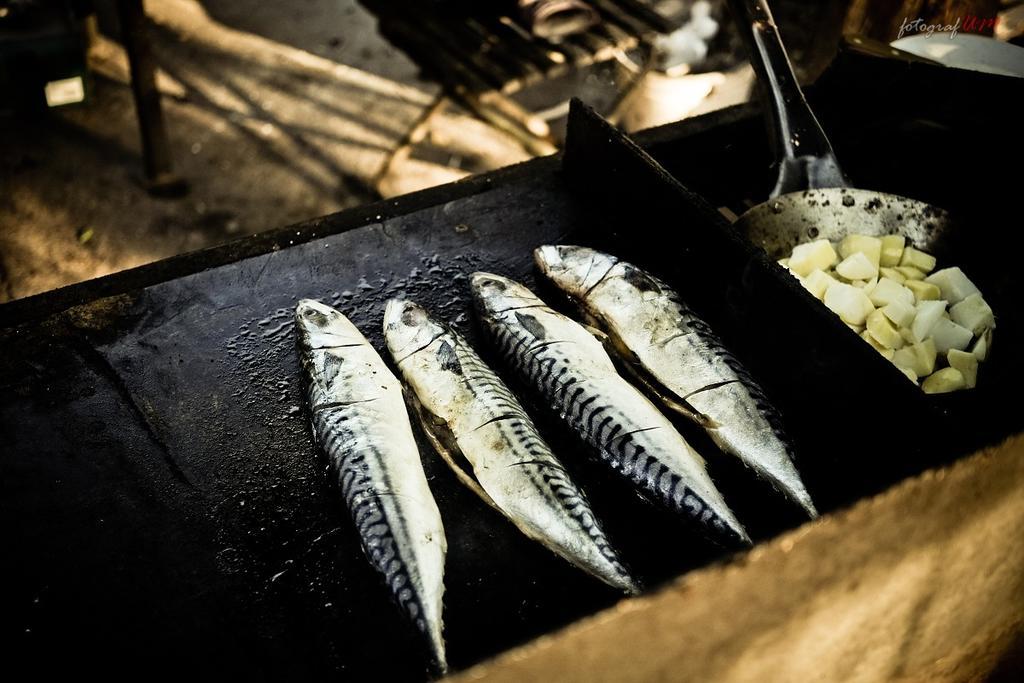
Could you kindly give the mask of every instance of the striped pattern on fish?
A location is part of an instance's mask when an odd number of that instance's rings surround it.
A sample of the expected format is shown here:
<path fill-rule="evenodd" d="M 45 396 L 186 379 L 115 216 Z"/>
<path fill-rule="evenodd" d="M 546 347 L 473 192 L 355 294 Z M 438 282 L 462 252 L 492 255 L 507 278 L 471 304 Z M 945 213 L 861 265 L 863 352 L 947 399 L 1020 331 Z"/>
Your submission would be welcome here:
<path fill-rule="evenodd" d="M 610 585 L 630 593 L 638 592 L 637 585 L 614 552 L 585 497 L 553 454 L 518 400 L 458 333 L 431 318 L 422 308 L 412 302 L 391 300 L 386 307 L 384 330 L 389 350 L 422 412 L 425 431 L 435 434 L 435 444 L 461 480 L 515 524 L 527 536 L 542 543 L 557 554 Z"/>
<path fill-rule="evenodd" d="M 553 310 L 522 285 L 500 276 L 479 272 L 472 277 L 474 297 L 481 320 L 503 358 L 517 371 L 523 381 L 540 393 L 559 417 L 593 449 L 600 459 L 636 486 L 647 498 L 700 523 L 714 537 L 732 543 L 749 543 L 749 538 L 706 472 L 704 462 L 660 411 L 645 396 L 619 375 L 601 344 L 585 328 Z"/>
<path fill-rule="evenodd" d="M 699 423 L 721 450 L 735 456 L 814 517 L 818 514 L 795 466 L 793 447 L 783 428 L 781 418 L 752 377 L 704 321 L 694 314 L 671 287 L 652 275 L 613 256 L 584 247 L 546 245 L 535 250 L 535 259 L 543 275 L 576 302 L 589 320 L 610 338 L 610 346 L 668 406 Z"/>
<path fill-rule="evenodd" d="M 353 324 L 339 312 L 314 300 L 301 300 L 295 309 L 301 358 L 307 377 L 308 397 L 314 434 L 330 463 L 368 559 L 384 579 L 396 603 L 426 639 L 438 671 L 448 670 L 442 632 L 443 567 L 447 546 L 439 510 L 428 487 L 402 395 L 401 385 L 372 347 Z"/>

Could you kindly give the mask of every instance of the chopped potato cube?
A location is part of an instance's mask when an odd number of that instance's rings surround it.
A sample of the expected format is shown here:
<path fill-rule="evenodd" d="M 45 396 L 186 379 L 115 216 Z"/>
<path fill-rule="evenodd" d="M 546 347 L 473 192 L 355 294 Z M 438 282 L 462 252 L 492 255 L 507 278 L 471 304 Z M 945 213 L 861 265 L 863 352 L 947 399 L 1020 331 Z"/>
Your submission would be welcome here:
<path fill-rule="evenodd" d="M 905 285 L 909 289 L 914 293 L 915 299 L 917 302 L 928 300 L 938 300 L 941 293 L 940 289 L 936 285 L 919 280 L 908 280 Z"/>
<path fill-rule="evenodd" d="M 972 352 L 979 361 L 980 362 L 986 360 L 991 342 L 991 330 L 985 330 L 977 340 L 972 348 Z"/>
<path fill-rule="evenodd" d="M 896 349 L 904 346 L 904 341 L 898 331 L 883 313 L 881 310 L 875 310 L 867 317 L 867 332 L 883 347 L 889 349 Z"/>
<path fill-rule="evenodd" d="M 955 349 L 951 349 L 947 355 L 950 367 L 955 368 L 960 371 L 964 378 L 966 388 L 973 388 L 976 386 L 978 366 L 978 360 L 973 353 L 963 351 Z"/>
<path fill-rule="evenodd" d="M 950 308 L 950 314 L 953 321 L 978 335 L 986 329 L 994 327 L 995 322 L 992 310 L 978 292 L 967 297 Z"/>
<path fill-rule="evenodd" d="M 988 344 L 987 338 L 983 337 L 976 340 L 971 350 L 972 354 L 980 362 L 987 360 Z"/>
<path fill-rule="evenodd" d="M 825 270 L 835 264 L 838 258 L 832 244 L 826 239 L 821 239 L 813 242 L 799 245 L 794 248 L 789 260 L 789 268 L 799 276 L 805 276 L 816 269 Z"/>
<path fill-rule="evenodd" d="M 937 354 L 935 345 L 931 339 L 926 340 L 895 351 L 893 361 L 898 367 L 910 369 L 919 377 L 930 375 L 934 371 Z"/>
<path fill-rule="evenodd" d="M 965 379 L 961 372 L 955 368 L 951 367 L 947 367 L 940 370 L 925 379 L 921 386 L 924 392 L 929 394 L 948 393 L 966 387 Z"/>
<path fill-rule="evenodd" d="M 926 274 L 921 270 L 915 267 L 909 266 L 897 266 L 895 269 L 907 280 L 921 280 L 925 279 Z"/>
<path fill-rule="evenodd" d="M 880 275 L 896 282 L 902 284 L 906 281 L 906 277 L 895 268 L 893 267 L 880 267 Z"/>
<path fill-rule="evenodd" d="M 892 361 L 894 353 L 893 349 L 884 347 L 866 330 L 860 334 L 862 338 L 885 358 L 890 361 Z"/>
<path fill-rule="evenodd" d="M 914 302 L 914 294 L 904 286 L 888 278 L 882 277 L 871 291 L 869 296 L 873 304 L 877 306 L 883 306 L 895 301 L 901 301 L 911 306 Z"/>
<path fill-rule="evenodd" d="M 911 246 L 907 246 L 903 251 L 900 261 L 900 266 L 913 267 L 925 273 L 931 272 L 935 268 L 936 262 L 935 257 L 930 255 Z"/>
<path fill-rule="evenodd" d="M 877 351 L 881 352 L 886 350 L 888 350 L 872 337 L 869 331 L 865 329 L 865 330 L 860 333 L 861 338 L 863 339 Z"/>
<path fill-rule="evenodd" d="M 922 341 L 931 335 L 934 328 L 942 318 L 946 305 L 946 301 L 922 301 L 917 304 L 915 318 L 911 328 L 912 337 L 918 342 Z"/>
<path fill-rule="evenodd" d="M 978 289 L 966 276 L 959 267 L 952 267 L 937 271 L 928 276 L 925 281 L 935 284 L 939 287 L 943 298 L 953 304 L 957 304 L 973 294 L 980 293 Z"/>
<path fill-rule="evenodd" d="M 787 258 L 777 260 L 778 264 L 784 268 L 788 269 L 789 267 L 789 259 Z"/>
<path fill-rule="evenodd" d="M 902 301 L 892 301 L 881 309 L 887 318 L 892 321 L 896 328 L 909 327 L 912 323 L 916 314 L 916 308 Z"/>
<path fill-rule="evenodd" d="M 855 252 L 846 258 L 836 266 L 836 272 L 841 276 L 850 280 L 867 280 L 876 277 L 878 273 L 877 266 L 864 254 L 860 252 Z"/>
<path fill-rule="evenodd" d="M 882 240 L 876 237 L 866 235 L 852 234 L 847 236 L 840 242 L 839 249 L 839 254 L 841 258 L 846 259 L 855 254 L 859 253 L 864 255 L 874 266 L 876 270 L 880 263 L 880 258 L 882 247 Z"/>
<path fill-rule="evenodd" d="M 952 349 L 962 350 L 967 348 L 973 337 L 971 331 L 946 318 L 940 318 L 932 329 L 931 333 L 931 337 L 934 341 L 936 348 L 940 353 L 944 353 Z"/>
<path fill-rule="evenodd" d="M 916 341 L 913 336 L 911 328 L 905 327 L 901 327 L 899 331 L 901 335 L 907 343 L 911 344 L 916 343 Z M 916 314 L 916 308 L 915 310 L 915 316 Z"/>
<path fill-rule="evenodd" d="M 826 290 L 837 280 L 820 269 L 815 269 L 806 276 L 800 279 L 802 285 L 814 296 L 821 301 L 824 298 Z"/>
<path fill-rule="evenodd" d="M 824 298 L 825 305 L 831 310 L 839 315 L 844 322 L 857 326 L 863 325 L 867 317 L 874 309 L 871 300 L 860 289 L 838 281 L 829 287 Z"/>
<path fill-rule="evenodd" d="M 899 265 L 905 246 L 905 237 L 901 235 L 886 235 L 881 238 L 881 243 L 880 266 L 890 267 Z"/>

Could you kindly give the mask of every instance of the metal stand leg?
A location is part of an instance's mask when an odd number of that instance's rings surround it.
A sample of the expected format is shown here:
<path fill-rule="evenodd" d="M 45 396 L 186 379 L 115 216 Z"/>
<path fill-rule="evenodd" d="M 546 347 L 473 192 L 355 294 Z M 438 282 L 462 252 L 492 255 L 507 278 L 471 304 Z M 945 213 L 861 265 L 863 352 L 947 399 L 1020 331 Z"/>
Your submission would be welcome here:
<path fill-rule="evenodd" d="M 169 144 L 163 116 L 160 94 L 156 84 L 156 68 L 150 43 L 146 38 L 147 27 L 142 0 L 116 0 L 122 37 L 129 60 L 132 87 L 140 130 L 147 190 L 152 194 L 160 196 L 179 196 L 188 192 L 187 184 L 174 173 Z"/>

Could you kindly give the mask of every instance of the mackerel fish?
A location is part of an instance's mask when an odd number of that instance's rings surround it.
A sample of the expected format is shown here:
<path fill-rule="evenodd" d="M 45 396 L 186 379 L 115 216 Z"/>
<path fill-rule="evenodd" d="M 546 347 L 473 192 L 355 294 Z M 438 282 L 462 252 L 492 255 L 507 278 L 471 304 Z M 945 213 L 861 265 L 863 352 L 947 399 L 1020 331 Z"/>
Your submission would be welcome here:
<path fill-rule="evenodd" d="M 540 272 L 579 306 L 586 318 L 607 336 L 609 347 L 665 405 L 699 424 L 722 451 L 736 457 L 814 518 L 818 513 L 794 463 L 792 446 L 783 429 L 781 418 L 756 382 L 702 319 L 695 315 L 672 288 L 658 278 L 610 255 L 584 247 L 544 245 L 533 252 Z"/>
<path fill-rule="evenodd" d="M 396 603 L 426 640 L 439 672 L 447 670 L 442 628 L 443 571 L 447 545 L 439 510 L 429 489 L 407 413 L 400 384 L 358 329 L 341 312 L 308 298 L 297 303 L 296 314 L 301 360 L 308 382 L 308 396 L 315 438 L 328 458 L 333 475 L 337 478 L 347 507 L 358 530 L 366 556 L 383 577 Z"/>

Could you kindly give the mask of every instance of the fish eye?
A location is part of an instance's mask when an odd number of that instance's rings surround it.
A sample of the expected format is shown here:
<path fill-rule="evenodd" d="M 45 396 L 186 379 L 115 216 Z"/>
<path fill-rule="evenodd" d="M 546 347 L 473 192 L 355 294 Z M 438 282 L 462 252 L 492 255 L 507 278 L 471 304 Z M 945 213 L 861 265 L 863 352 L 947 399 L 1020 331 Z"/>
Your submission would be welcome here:
<path fill-rule="evenodd" d="M 407 326 L 414 327 L 419 325 L 425 320 L 426 316 L 425 312 L 413 303 L 407 303 L 404 307 L 400 318 L 402 323 Z"/>
<path fill-rule="evenodd" d="M 302 315 L 313 324 L 319 326 L 326 326 L 328 323 L 328 318 L 324 313 L 312 308 L 308 308 Z"/>

